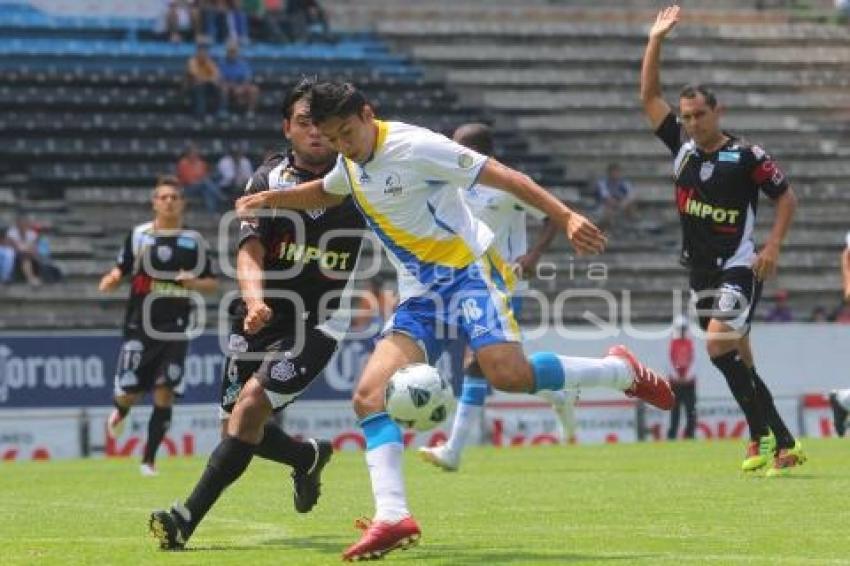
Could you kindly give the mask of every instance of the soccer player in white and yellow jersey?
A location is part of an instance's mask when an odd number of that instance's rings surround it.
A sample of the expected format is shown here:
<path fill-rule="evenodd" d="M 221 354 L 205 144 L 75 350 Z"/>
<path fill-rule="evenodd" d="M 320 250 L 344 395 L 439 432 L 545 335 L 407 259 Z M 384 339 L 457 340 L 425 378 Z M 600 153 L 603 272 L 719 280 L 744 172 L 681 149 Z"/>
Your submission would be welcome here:
<path fill-rule="evenodd" d="M 667 381 L 638 362 L 623 346 L 613 347 L 603 359 L 572 358 L 547 352 L 526 357 L 519 342 L 519 331 L 505 294 L 514 276 L 491 246 L 493 234 L 485 224 L 474 217 L 461 194 L 477 183 L 512 193 L 521 201 L 540 210 L 561 227 L 579 254 L 598 254 L 605 246 L 605 237 L 591 222 L 559 201 L 526 176 L 429 130 L 403 123 L 378 121 L 364 96 L 349 83 L 319 83 L 310 94 L 310 114 L 324 136 L 340 154 L 337 165 L 325 178 L 283 190 L 262 192 L 239 199 L 236 212 L 249 218 L 257 208 L 309 209 L 337 205 L 349 194 L 397 267 L 401 301 L 361 375 L 352 400 L 366 439 L 366 455 L 376 506 L 374 519 L 360 523 L 365 533 L 342 554 L 345 560 L 377 558 L 395 549 L 408 547 L 419 541 L 420 529 L 407 507 L 402 471 L 402 432 L 385 411 L 384 394 L 387 381 L 399 368 L 412 363 L 434 363 L 447 339 L 463 333 L 491 386 L 509 392 L 561 391 L 568 388 L 601 386 L 614 388 L 668 410 L 675 401 Z"/>
<path fill-rule="evenodd" d="M 494 233 L 493 247 L 518 277 L 511 295 L 512 313 L 517 317 L 522 307 L 522 295 L 529 287 L 523 275 L 533 271 L 542 253 L 547 249 L 559 229 L 543 212 L 522 202 L 508 192 L 477 184 L 464 192 L 464 198 L 476 218 L 484 222 Z M 480 426 L 489 387 L 477 361 L 473 360 L 465 369 L 460 398 L 448 439 L 443 444 L 420 448 L 419 453 L 422 459 L 447 471 L 458 471 L 462 454 L 471 430 Z M 536 394 L 551 403 L 562 426 L 564 441 L 573 442 L 576 425 L 574 409 L 579 390 L 557 391 L 542 389 Z M 454 141 L 483 155 L 492 156 L 494 150 L 493 133 L 486 124 L 470 123 L 458 127 L 452 137 Z M 543 231 L 534 246 L 529 251 L 526 228 L 527 214 L 544 221 Z"/>

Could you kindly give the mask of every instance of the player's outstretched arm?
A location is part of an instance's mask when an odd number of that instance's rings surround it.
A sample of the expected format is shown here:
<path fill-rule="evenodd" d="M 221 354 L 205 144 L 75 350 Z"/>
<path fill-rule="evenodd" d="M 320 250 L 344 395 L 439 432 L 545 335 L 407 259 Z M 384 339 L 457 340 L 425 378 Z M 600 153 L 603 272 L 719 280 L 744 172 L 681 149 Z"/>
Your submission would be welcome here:
<path fill-rule="evenodd" d="M 579 255 L 590 255 L 600 253 L 604 250 L 606 238 L 598 228 L 585 217 L 569 208 L 526 175 L 504 165 L 491 157 L 484 165 L 479 176 L 479 183 L 508 192 L 521 201 L 542 211 L 565 231 L 567 237 Z"/>
<path fill-rule="evenodd" d="M 776 212 L 773 226 L 763 248 L 758 254 L 753 266 L 753 270 L 757 279 L 763 281 L 773 276 L 776 271 L 782 244 L 792 223 L 797 206 L 797 198 L 794 190 L 790 187 L 775 200 Z"/>
<path fill-rule="evenodd" d="M 316 179 L 285 190 L 264 191 L 242 197 L 236 201 L 236 213 L 241 218 L 253 216 L 251 211 L 262 208 L 280 208 L 301 210 L 336 206 L 344 200 L 343 196 L 332 194 L 323 190 L 323 179 Z"/>
<path fill-rule="evenodd" d="M 671 111 L 669 104 L 663 99 L 660 75 L 660 60 L 661 46 L 665 37 L 679 21 L 680 8 L 677 4 L 661 10 L 658 14 L 655 21 L 650 30 L 641 71 L 640 95 L 643 108 L 653 130 L 657 130 L 663 121 Z"/>

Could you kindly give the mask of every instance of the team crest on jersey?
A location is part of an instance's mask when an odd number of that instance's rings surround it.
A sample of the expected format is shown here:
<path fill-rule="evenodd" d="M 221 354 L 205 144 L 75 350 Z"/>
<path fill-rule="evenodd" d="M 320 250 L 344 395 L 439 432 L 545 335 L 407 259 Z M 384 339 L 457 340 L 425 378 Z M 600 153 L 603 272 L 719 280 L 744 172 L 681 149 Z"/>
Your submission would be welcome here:
<path fill-rule="evenodd" d="M 474 159 L 472 155 L 467 153 L 461 153 L 458 157 L 458 166 L 462 169 L 466 169 L 471 168 L 474 162 Z"/>
<path fill-rule="evenodd" d="M 157 257 L 160 261 L 164 262 L 168 262 L 173 256 L 173 249 L 169 246 L 161 245 L 156 247 L 156 251 Z"/>
<path fill-rule="evenodd" d="M 181 366 L 177 364 L 169 364 L 166 371 L 168 377 L 170 381 L 177 381 L 182 375 L 183 370 Z"/>
<path fill-rule="evenodd" d="M 393 172 L 388 175 L 385 182 L 384 194 L 388 194 L 392 196 L 397 196 L 401 194 L 403 189 L 402 187 L 401 178 L 398 173 Z"/>
<path fill-rule="evenodd" d="M 293 362 L 289 360 L 280 360 L 271 367 L 270 375 L 271 379 L 281 382 L 288 381 L 296 376 L 297 372 Z"/>
<path fill-rule="evenodd" d="M 325 213 L 326 209 L 324 208 L 317 208 L 315 209 L 309 209 L 304 211 L 311 219 L 315 220 L 320 217 Z"/>
<path fill-rule="evenodd" d="M 703 162 L 699 173 L 700 179 L 704 182 L 711 178 L 713 174 L 715 166 L 713 162 Z"/>

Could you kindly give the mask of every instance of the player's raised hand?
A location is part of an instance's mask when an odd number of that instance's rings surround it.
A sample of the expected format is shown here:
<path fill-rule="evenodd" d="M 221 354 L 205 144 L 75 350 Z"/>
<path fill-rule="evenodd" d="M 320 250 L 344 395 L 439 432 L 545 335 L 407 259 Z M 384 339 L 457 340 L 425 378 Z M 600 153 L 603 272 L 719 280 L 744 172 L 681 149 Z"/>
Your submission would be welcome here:
<path fill-rule="evenodd" d="M 680 7 L 677 5 L 673 5 L 661 10 L 658 14 L 655 21 L 650 30 L 649 35 L 651 38 L 662 39 L 671 31 L 680 20 Z"/>
<path fill-rule="evenodd" d="M 261 301 L 249 301 L 246 306 L 247 310 L 244 321 L 243 328 L 247 334 L 255 334 L 260 331 L 265 324 L 272 318 L 272 309 L 265 303 Z"/>
<path fill-rule="evenodd" d="M 566 232 L 567 237 L 575 249 L 579 256 L 588 255 L 594 255 L 604 251 L 607 240 L 606 236 L 591 222 L 585 217 L 577 213 L 573 212 L 568 220 Z"/>

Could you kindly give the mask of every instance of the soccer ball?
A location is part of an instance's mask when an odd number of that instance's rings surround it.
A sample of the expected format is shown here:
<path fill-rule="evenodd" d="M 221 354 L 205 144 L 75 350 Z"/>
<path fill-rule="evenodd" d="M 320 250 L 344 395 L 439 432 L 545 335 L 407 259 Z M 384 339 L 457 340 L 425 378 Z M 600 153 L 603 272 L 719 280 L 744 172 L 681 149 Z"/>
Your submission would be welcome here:
<path fill-rule="evenodd" d="M 385 402 L 387 411 L 390 417 L 401 426 L 419 431 L 428 431 L 443 422 L 454 407 L 454 395 L 450 383 L 441 376 L 436 368 L 422 362 L 401 367 L 390 379 L 385 389 Z"/>

